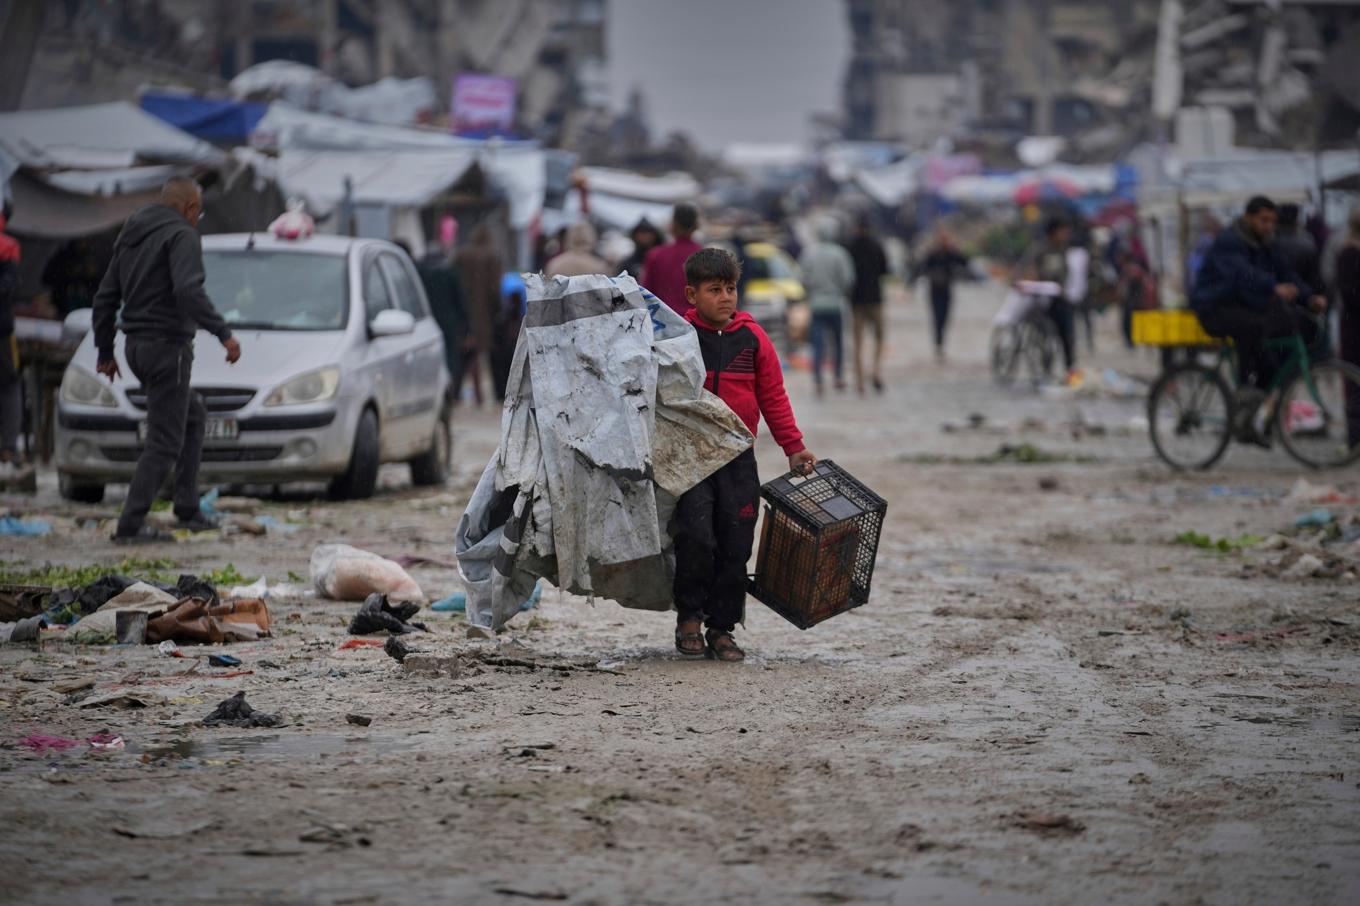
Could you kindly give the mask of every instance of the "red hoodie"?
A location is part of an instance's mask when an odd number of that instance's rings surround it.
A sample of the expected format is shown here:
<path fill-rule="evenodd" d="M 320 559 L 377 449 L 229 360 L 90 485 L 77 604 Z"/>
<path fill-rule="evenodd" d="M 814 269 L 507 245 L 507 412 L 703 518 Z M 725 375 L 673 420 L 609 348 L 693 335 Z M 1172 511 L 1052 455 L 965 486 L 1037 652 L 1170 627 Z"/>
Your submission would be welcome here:
<path fill-rule="evenodd" d="M 790 457 L 805 449 L 785 388 L 777 352 L 767 335 L 747 312 L 738 311 L 728 325 L 720 330 L 707 325 L 694 308 L 684 316 L 696 329 L 707 375 L 704 387 L 718 396 L 738 415 L 754 436 L 762 415 L 776 442 Z"/>

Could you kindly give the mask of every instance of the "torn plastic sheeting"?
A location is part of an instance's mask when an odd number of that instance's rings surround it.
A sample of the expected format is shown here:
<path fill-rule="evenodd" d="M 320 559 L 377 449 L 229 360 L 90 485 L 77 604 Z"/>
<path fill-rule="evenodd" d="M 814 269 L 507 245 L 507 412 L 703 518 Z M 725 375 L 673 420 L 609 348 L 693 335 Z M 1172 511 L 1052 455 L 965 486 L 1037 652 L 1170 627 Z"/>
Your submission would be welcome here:
<path fill-rule="evenodd" d="M 753 438 L 739 418 L 720 399 L 704 390 L 705 370 L 693 328 L 629 277 L 582 276 L 565 279 L 526 275 L 527 312 L 510 371 L 499 447 L 483 473 L 456 533 L 456 554 L 467 591 L 467 614 L 471 624 L 497 629 L 519 611 L 540 576 L 570 592 L 613 599 L 624 606 L 657 610 L 670 609 L 673 557 L 667 528 L 677 497 L 751 446 Z"/>

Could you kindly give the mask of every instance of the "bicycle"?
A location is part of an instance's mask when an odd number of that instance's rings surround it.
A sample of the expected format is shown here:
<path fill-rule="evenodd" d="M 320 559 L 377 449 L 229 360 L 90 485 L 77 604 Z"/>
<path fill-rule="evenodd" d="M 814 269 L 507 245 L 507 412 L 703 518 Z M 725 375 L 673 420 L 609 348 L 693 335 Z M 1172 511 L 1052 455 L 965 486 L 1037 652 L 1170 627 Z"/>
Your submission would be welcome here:
<path fill-rule="evenodd" d="M 1022 367 L 1027 372 L 1030 383 L 1037 385 L 1050 378 L 1060 343 L 1056 326 L 1047 311 L 1055 285 L 1022 283 L 1009 293 L 994 319 L 991 340 L 991 366 L 994 379 L 1000 385 L 1011 385 Z"/>
<path fill-rule="evenodd" d="M 1235 348 L 1206 334 L 1192 312 L 1185 311 L 1151 311 L 1134 313 L 1136 344 L 1217 349 L 1212 366 L 1201 363 L 1198 356 L 1167 368 L 1152 386 L 1148 401 L 1149 432 L 1155 451 L 1164 462 L 1179 470 L 1207 470 L 1223 456 L 1237 428 L 1255 420 L 1258 410 L 1240 411 Z M 1332 357 L 1313 362 L 1303 339 L 1298 335 L 1264 341 L 1268 350 L 1284 354 L 1285 361 L 1263 393 L 1266 410 L 1263 437 L 1274 435 L 1293 458 L 1312 468 L 1338 468 L 1360 459 L 1360 368 Z"/>

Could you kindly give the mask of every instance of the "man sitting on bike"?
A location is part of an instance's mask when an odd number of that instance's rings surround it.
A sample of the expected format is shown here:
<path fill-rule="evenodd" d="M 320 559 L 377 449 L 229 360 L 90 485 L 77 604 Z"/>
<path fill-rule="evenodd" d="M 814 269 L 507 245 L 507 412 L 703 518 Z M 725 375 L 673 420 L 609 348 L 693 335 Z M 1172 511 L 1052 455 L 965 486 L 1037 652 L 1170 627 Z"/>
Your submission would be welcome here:
<path fill-rule="evenodd" d="M 1325 297 L 1314 295 L 1272 246 L 1277 216 L 1276 204 L 1262 195 L 1248 201 L 1244 214 L 1217 236 L 1204 255 L 1189 300 L 1205 331 L 1215 337 L 1231 337 L 1237 350 L 1239 377 L 1236 430 L 1241 441 L 1267 443 L 1253 427 L 1253 416 L 1265 398 L 1264 390 L 1274 377 L 1279 361 L 1265 345 L 1265 340 L 1299 335 L 1310 346 L 1322 336 L 1321 313 L 1326 309 Z"/>

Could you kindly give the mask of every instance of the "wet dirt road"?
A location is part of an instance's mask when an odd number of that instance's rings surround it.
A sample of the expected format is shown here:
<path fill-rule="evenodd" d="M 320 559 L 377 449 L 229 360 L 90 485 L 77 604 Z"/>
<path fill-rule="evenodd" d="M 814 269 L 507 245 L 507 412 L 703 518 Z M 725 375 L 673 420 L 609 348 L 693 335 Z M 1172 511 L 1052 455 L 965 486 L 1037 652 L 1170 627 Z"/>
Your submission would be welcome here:
<path fill-rule="evenodd" d="M 985 371 L 986 328 L 998 291 L 968 287 L 946 367 L 929 360 L 923 300 L 894 299 L 888 392 L 882 397 L 812 396 L 805 373 L 789 376 L 795 408 L 815 451 L 844 465 L 890 501 L 871 602 L 863 608 L 802 633 L 752 600 L 742 638 L 752 657 L 740 667 L 677 659 L 668 618 L 545 591 L 539 610 L 519 616 L 498 642 L 467 642 L 460 617 L 424 612 L 433 632 L 411 643 L 438 655 L 463 654 L 457 677 L 410 672 L 376 649 L 338 651 L 355 605 L 297 599 L 272 602 L 275 638 L 227 647 L 251 674 L 234 677 L 144 648 L 0 647 L 0 901 L 30 903 L 655 903 L 1354 903 L 1360 899 L 1360 582 L 1257 575 L 1275 551 L 1214 552 L 1171 542 L 1187 529 L 1219 538 L 1274 534 L 1317 505 L 1283 497 L 1302 473 L 1284 455 L 1235 449 L 1211 475 L 1175 476 L 1156 463 L 1140 425 L 1141 399 L 995 389 Z M 333 538 L 381 552 L 450 559 L 454 522 L 496 439 L 497 413 L 459 410 L 457 478 L 440 492 L 414 492 L 395 468 L 375 501 L 337 506 L 298 495 L 257 508 L 303 526 L 284 537 L 208 539 L 145 552 L 190 573 L 232 564 L 248 578 L 305 574 L 312 546 Z M 4 539 L 4 561 L 117 562 L 123 554 L 55 501 L 48 476 L 39 506 L 57 519 L 57 539 Z M 236 690 L 283 720 L 276 729 L 211 729 L 197 722 Z M 122 735 L 125 749 L 35 754 L 15 742 L 36 732 L 82 739 L 102 731 Z M 55 684 L 80 677 L 143 696 L 145 708 L 86 707 Z M 1150 378 L 1156 363 L 1103 334 L 1097 364 Z M 1022 442 L 1067 462 L 967 462 Z M 432 598 L 458 589 L 453 569 L 429 565 L 412 570 Z M 1305 477 L 1360 494 L 1360 474 Z M 777 449 L 761 438 L 762 476 L 783 471 Z"/>

